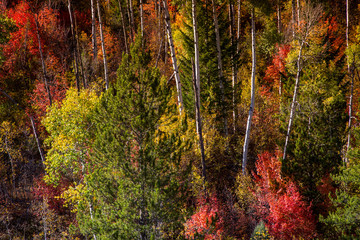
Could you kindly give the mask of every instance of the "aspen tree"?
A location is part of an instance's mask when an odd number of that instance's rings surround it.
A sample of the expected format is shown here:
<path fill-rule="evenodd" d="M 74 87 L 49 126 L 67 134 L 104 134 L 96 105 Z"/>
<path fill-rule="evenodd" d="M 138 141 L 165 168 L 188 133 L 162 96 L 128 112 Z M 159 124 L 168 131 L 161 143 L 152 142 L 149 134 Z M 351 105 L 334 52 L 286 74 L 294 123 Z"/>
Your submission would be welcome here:
<path fill-rule="evenodd" d="M 172 33 L 171 25 L 170 21 L 170 17 L 168 9 L 167 0 L 163 0 L 164 9 L 165 15 L 165 21 L 168 38 L 170 47 L 170 51 L 172 60 L 174 73 L 176 84 L 178 99 L 179 109 L 180 115 L 181 115 L 184 108 L 183 101 L 181 85 L 180 77 L 177 62 L 173 40 Z"/>
<path fill-rule="evenodd" d="M 348 130 L 347 145 L 346 150 L 348 151 L 350 148 L 351 137 L 352 117 L 353 98 L 354 84 L 354 75 L 350 67 L 350 63 L 351 62 L 347 61 L 347 67 L 348 75 L 351 79 L 350 80 L 350 90 L 349 109 Z M 349 46 L 349 0 L 346 0 L 346 43 L 347 49 Z M 344 160 L 347 164 L 348 161 L 348 159 L 346 156 Z"/>
<path fill-rule="evenodd" d="M 91 0 L 91 7 L 92 23 L 92 39 L 93 55 L 93 59 L 96 60 L 97 56 L 97 48 L 96 31 L 96 15 L 94 3 L 94 0 Z"/>
<path fill-rule="evenodd" d="M 311 33 L 314 28 L 315 23 L 316 24 L 320 17 L 322 9 L 321 6 L 314 7 L 307 5 L 306 9 L 304 9 L 304 21 L 303 26 L 298 25 L 299 33 L 297 37 L 298 47 L 299 47 L 297 60 L 296 65 L 297 63 L 297 70 L 295 80 L 295 84 L 293 96 L 291 105 L 290 109 L 290 113 L 285 142 L 283 154 L 283 160 L 287 159 L 286 158 L 287 150 L 289 142 L 292 125 L 294 120 L 296 104 L 299 85 L 300 75 L 302 71 L 303 65 L 303 48 L 305 43 L 306 45 L 307 40 Z M 299 29 L 302 28 L 304 29 Z"/>
<path fill-rule="evenodd" d="M 79 72 L 79 61 L 78 56 L 77 45 L 75 37 L 74 23 L 72 13 L 71 5 L 71 1 L 69 0 L 68 1 L 68 9 L 69 13 L 71 30 L 72 40 L 73 49 L 75 70 L 76 84 L 76 85 L 78 92 L 80 91 L 80 87 Z"/>
<path fill-rule="evenodd" d="M 104 38 L 103 33 L 103 29 L 101 16 L 99 0 L 95 0 L 97 1 L 97 7 L 99 20 L 100 30 L 100 36 L 102 49 L 103 55 L 104 69 L 105 87 L 107 91 L 109 87 L 108 70 L 107 65 L 106 52 Z"/>
<path fill-rule="evenodd" d="M 256 51 L 255 30 L 255 12 L 254 7 L 252 7 L 251 14 L 251 28 L 252 50 L 252 62 L 251 83 L 251 100 L 246 130 L 245 139 L 243 147 L 243 152 L 242 171 L 243 175 L 246 175 L 246 168 L 248 159 L 247 158 L 251 127 L 253 112 L 254 112 L 255 96 L 255 86 L 256 64 Z"/>
<path fill-rule="evenodd" d="M 123 8 L 122 7 L 121 2 L 122 1 L 118 0 L 119 9 L 122 23 L 122 26 L 124 38 L 125 51 L 128 55 L 129 52 L 128 47 L 128 43 L 126 30 L 125 19 L 123 12 Z"/>

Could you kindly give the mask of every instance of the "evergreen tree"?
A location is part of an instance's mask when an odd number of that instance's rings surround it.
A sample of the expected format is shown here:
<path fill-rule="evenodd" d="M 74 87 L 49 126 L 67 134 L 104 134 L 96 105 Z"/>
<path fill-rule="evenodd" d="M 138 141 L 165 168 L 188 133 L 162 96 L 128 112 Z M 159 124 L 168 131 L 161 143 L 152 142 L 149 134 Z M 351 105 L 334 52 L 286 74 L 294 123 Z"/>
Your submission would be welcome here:
<path fill-rule="evenodd" d="M 150 54 L 141 50 L 141 38 L 138 38 L 132 47 L 130 55 L 124 55 L 122 62 L 118 70 L 118 78 L 116 84 L 109 89 L 103 96 L 94 114 L 93 123 L 95 127 L 93 134 L 95 138 L 87 180 L 88 184 L 88 192 L 94 200 L 92 218 L 87 214 L 85 205 L 79 214 L 81 229 L 84 233 L 94 233 L 101 239 L 149 239 L 172 238 L 180 234 L 183 218 L 182 198 L 186 195 L 186 180 L 183 174 L 181 156 L 185 146 L 180 139 L 179 135 L 181 129 L 172 129 L 170 133 L 164 130 L 162 116 L 178 115 L 176 105 L 168 103 L 171 96 L 165 79 L 161 78 L 158 70 L 148 66 L 150 59 Z"/>
<path fill-rule="evenodd" d="M 336 196 L 331 199 L 334 208 L 326 218 L 322 217 L 321 216 L 320 221 L 326 224 L 329 230 L 327 233 L 329 238 L 344 239 L 358 239 L 360 236 L 360 151 L 359 147 L 360 135 L 360 130 L 358 127 L 354 132 L 356 140 L 356 145 L 353 149 L 349 150 L 348 157 L 349 161 L 348 166 L 343 168 L 340 174 L 333 177 L 334 180 L 339 184 L 339 188 L 336 192 Z"/>
<path fill-rule="evenodd" d="M 200 94 L 202 106 L 206 106 L 207 113 L 216 114 L 218 121 L 217 129 L 221 132 L 225 132 L 224 118 L 226 118 L 231 106 L 232 97 L 231 92 L 232 91 L 229 79 L 231 74 L 231 66 L 230 51 L 236 51 L 235 47 L 231 48 L 231 40 L 228 33 L 229 23 L 227 12 L 227 3 L 221 4 L 216 11 L 217 15 L 219 32 L 221 39 L 220 45 L 222 60 L 222 67 L 223 74 L 219 74 L 218 59 L 218 55 L 215 30 L 211 2 L 206 3 L 202 2 L 198 2 L 196 7 L 197 17 L 197 25 L 199 40 L 199 56 L 201 79 L 201 90 Z M 184 5 L 184 14 L 186 18 L 183 29 L 180 29 L 184 49 L 184 53 L 180 56 L 182 79 L 185 109 L 194 109 L 194 95 L 192 87 L 192 73 L 191 58 L 194 58 L 194 37 L 192 27 L 191 4 Z"/>

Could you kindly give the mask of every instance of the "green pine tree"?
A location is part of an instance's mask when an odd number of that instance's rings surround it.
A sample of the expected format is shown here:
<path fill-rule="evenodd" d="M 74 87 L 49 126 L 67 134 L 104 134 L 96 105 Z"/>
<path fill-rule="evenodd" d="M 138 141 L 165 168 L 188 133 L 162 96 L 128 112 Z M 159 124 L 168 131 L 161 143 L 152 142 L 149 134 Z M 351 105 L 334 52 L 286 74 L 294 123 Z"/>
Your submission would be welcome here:
<path fill-rule="evenodd" d="M 330 238 L 343 239 L 358 239 L 360 236 L 360 147 L 355 147 L 349 151 L 348 155 L 349 159 L 349 165 L 343 168 L 341 172 L 332 178 L 339 184 L 339 188 L 336 192 L 336 196 L 331 199 L 334 208 L 327 217 L 321 217 L 320 221 L 326 224 L 328 228 L 327 234 Z M 354 135 L 356 140 L 356 146 L 359 146 L 360 140 L 360 129 L 356 128 L 354 131 Z"/>
<path fill-rule="evenodd" d="M 161 78 L 158 70 L 148 66 L 150 59 L 150 54 L 141 50 L 141 41 L 139 37 L 132 47 L 130 55 L 125 55 L 119 68 L 117 82 L 103 96 L 94 114 L 93 122 L 95 129 L 93 133 L 95 138 L 87 180 L 88 184 L 88 193 L 93 202 L 93 214 L 88 213 L 85 205 L 79 214 L 80 224 L 83 233 L 95 233 L 99 239 L 151 239 L 172 238 L 180 234 L 184 218 L 183 203 L 182 199 L 186 196 L 186 180 L 184 172 L 188 169 L 182 165 L 181 155 L 186 146 L 180 139 L 180 133 L 184 130 L 185 124 L 180 125 L 182 129 L 173 129 L 169 132 L 164 130 L 162 116 L 178 116 L 176 105 L 169 103 L 171 95 L 165 79 Z"/>

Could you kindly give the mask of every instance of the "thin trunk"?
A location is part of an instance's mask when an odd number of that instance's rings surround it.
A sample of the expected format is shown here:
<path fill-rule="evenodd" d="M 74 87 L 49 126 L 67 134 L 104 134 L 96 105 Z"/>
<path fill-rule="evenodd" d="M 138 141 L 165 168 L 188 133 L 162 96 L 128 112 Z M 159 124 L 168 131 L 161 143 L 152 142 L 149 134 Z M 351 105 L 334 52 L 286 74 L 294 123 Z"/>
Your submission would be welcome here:
<path fill-rule="evenodd" d="M 165 22 L 170 48 L 171 57 L 173 65 L 173 68 L 175 76 L 176 85 L 178 97 L 179 111 L 181 116 L 183 109 L 183 102 L 181 84 L 180 78 L 175 51 L 172 34 L 169 11 L 168 10 L 167 0 L 163 0 L 164 9 L 165 15 Z"/>
<path fill-rule="evenodd" d="M 168 44 L 166 31 L 168 30 L 164 29 L 164 36 L 165 40 L 164 49 L 164 64 L 167 65 L 167 57 L 168 59 L 167 55 L 168 51 L 167 53 L 168 49 Z"/>
<path fill-rule="evenodd" d="M 237 26 L 237 54 L 239 51 L 239 42 L 241 30 L 241 0 L 238 0 L 238 11 Z"/>
<path fill-rule="evenodd" d="M 143 5 L 143 0 L 140 0 L 140 22 L 141 36 L 144 37 L 144 20 Z M 142 41 L 144 42 L 144 38 Z"/>
<path fill-rule="evenodd" d="M 196 78 L 196 61 L 194 64 L 193 60 L 191 61 L 192 65 L 193 79 L 193 84 L 195 100 L 196 121 L 196 126 L 199 139 L 199 142 L 201 154 L 202 174 L 202 175 L 204 182 L 204 188 L 206 194 L 206 180 L 207 182 L 206 175 L 206 171 L 205 154 L 203 138 L 202 131 L 202 123 L 200 109 L 200 97 L 198 94 L 198 89 Z"/>
<path fill-rule="evenodd" d="M 283 155 L 283 160 L 287 159 L 286 158 L 288 144 L 290 136 L 290 133 L 294 118 L 295 114 L 295 108 L 299 83 L 300 74 L 302 70 L 302 63 L 301 65 L 302 57 L 302 52 L 304 41 L 301 41 L 300 46 L 297 62 L 297 72 L 295 81 L 295 85 L 292 102 L 291 105 L 290 115 L 289 119 L 288 126 L 285 143 Z"/>
<path fill-rule="evenodd" d="M 234 61 L 234 77 L 232 82 L 233 92 L 233 100 L 232 98 L 233 104 L 233 111 L 234 131 L 235 134 L 236 130 L 237 112 L 236 103 L 236 93 L 239 95 L 241 95 L 240 90 L 238 91 L 237 87 L 239 82 L 241 81 L 240 77 L 240 75 L 238 79 L 238 70 L 237 61 Z M 236 46 L 236 54 L 237 58 L 239 55 L 240 47 L 240 43 L 241 23 L 241 0 L 238 0 L 238 7 L 237 26 Z"/>
<path fill-rule="evenodd" d="M 33 131 L 33 133 L 35 137 L 37 144 L 39 152 L 42 162 L 44 168 L 45 170 L 45 159 L 43 151 L 41 147 L 41 144 L 39 139 L 38 136 L 34 121 L 32 116 L 28 115 L 28 116 L 30 119 Z"/>
<path fill-rule="evenodd" d="M 350 147 L 351 140 L 351 136 L 352 118 L 352 113 L 353 97 L 354 79 L 354 75 L 350 72 L 352 72 L 350 68 L 350 63 L 348 59 L 347 64 L 348 75 L 351 79 L 350 91 L 349 110 L 349 111 L 348 129 L 349 129 L 347 140 L 347 151 L 349 151 Z M 347 49 L 349 46 L 349 0 L 346 0 L 346 41 Z M 345 163 L 348 163 L 348 159 L 345 155 L 344 161 L 345 159 Z M 348 58 L 350 57 L 348 56 L 347 56 Z"/>
<path fill-rule="evenodd" d="M 52 103 L 52 98 L 48 82 L 47 78 L 47 74 L 46 67 L 43 55 L 42 48 L 39 31 L 39 26 L 37 18 L 34 12 L 33 13 L 35 21 L 36 30 L 38 42 L 39 51 L 41 60 L 42 67 L 43 73 L 44 82 L 45 88 L 47 92 L 50 105 L 51 107 Z"/>
<path fill-rule="evenodd" d="M 292 0 L 292 13 L 291 26 L 292 30 L 293 38 L 295 38 L 295 33 L 296 27 L 295 29 L 296 17 L 296 4 L 295 0 Z"/>
<path fill-rule="evenodd" d="M 44 161 L 45 163 L 45 160 L 43 152 L 41 148 L 40 140 L 39 140 L 36 129 L 34 122 L 33 117 L 26 112 L 14 99 L 3 90 L 0 87 L 0 92 L 6 97 L 16 106 L 20 109 L 24 111 L 30 119 L 33 131 L 33 133 L 35 137 L 37 144 L 40 156 L 41 156 L 42 163 L 45 169 Z"/>
<path fill-rule="evenodd" d="M 71 2 L 72 1 L 68 0 L 68 8 L 70 19 L 72 40 L 73 52 L 75 61 L 74 62 L 75 67 L 76 85 L 78 92 L 80 92 L 80 88 L 79 73 L 79 63 L 77 51 L 77 46 L 75 37 L 75 33 L 73 20 L 71 6 Z"/>
<path fill-rule="evenodd" d="M 199 44 L 197 26 L 196 5 L 196 0 L 192 0 L 192 13 L 194 40 L 195 61 L 195 77 L 196 83 L 199 99 L 201 99 L 200 96 L 201 85 L 200 84 L 200 73 L 199 54 Z M 201 103 L 199 100 L 199 104 L 201 107 Z"/>
<path fill-rule="evenodd" d="M 124 38 L 125 52 L 128 54 L 129 53 L 128 46 L 127 36 L 126 31 L 125 18 L 124 16 L 122 7 L 121 2 L 122 1 L 118 0 L 119 8 L 122 24 Z"/>
<path fill-rule="evenodd" d="M 94 0 L 91 0 L 91 7 L 92 23 L 92 40 L 93 54 L 93 58 L 96 62 L 97 54 L 97 48 L 96 31 L 96 15 L 94 3 Z"/>
<path fill-rule="evenodd" d="M 237 64 L 235 58 L 233 50 L 231 53 L 232 71 L 232 105 L 233 111 L 232 115 L 233 119 L 233 128 L 234 134 L 236 131 L 236 96 L 237 76 L 238 71 L 237 68 Z M 234 6 L 232 2 L 230 2 L 229 5 L 229 10 L 230 30 L 231 45 L 234 48 L 236 44 L 236 56 L 238 52 L 238 40 L 239 39 L 235 40 L 234 31 Z M 239 15 L 238 16 L 238 26 L 237 33 L 236 37 L 238 38 L 240 33 L 240 20 Z M 238 2 L 238 7 L 240 7 L 240 0 Z M 238 8 L 238 14 L 239 14 L 240 14 L 240 10 Z"/>
<path fill-rule="evenodd" d="M 106 91 L 109 87 L 109 85 L 108 72 L 107 63 L 105 47 L 104 39 L 103 35 L 103 31 L 101 15 L 100 8 L 99 0 L 97 0 L 97 5 L 99 21 L 100 29 L 100 35 L 102 50 L 103 55 L 104 69 L 105 85 Z"/>
<path fill-rule="evenodd" d="M 85 90 L 87 87 L 87 81 L 85 71 L 84 69 L 82 57 L 80 49 L 79 37 L 77 25 L 76 16 L 74 12 L 74 24 L 75 35 L 76 43 L 76 47 L 78 58 L 78 60 L 80 64 L 80 69 L 83 82 L 83 86 Z"/>
<path fill-rule="evenodd" d="M 157 68 L 159 60 L 160 60 L 162 47 L 164 40 L 164 38 L 162 38 L 160 43 L 158 52 L 155 65 L 155 68 Z"/>
<path fill-rule="evenodd" d="M 47 214 L 46 213 L 47 207 L 45 203 L 46 199 L 44 197 L 43 202 L 43 217 L 42 215 L 43 222 L 44 236 L 44 240 L 47 240 L 47 229 L 46 216 Z"/>
<path fill-rule="evenodd" d="M 299 28 L 300 24 L 300 0 L 297 0 L 297 25 Z"/>
<path fill-rule="evenodd" d="M 251 27 L 252 49 L 252 63 L 251 84 L 251 101 L 247 123 L 245 138 L 243 149 L 243 154 L 242 171 L 243 175 L 247 174 L 246 170 L 247 164 L 247 158 L 249 142 L 250 137 L 250 133 L 252 118 L 254 109 L 255 99 L 255 85 L 256 63 L 256 55 L 255 28 L 255 17 L 254 8 L 252 8 L 251 17 Z"/>
<path fill-rule="evenodd" d="M 221 93 L 221 105 L 224 124 L 224 126 L 225 136 L 228 137 L 228 124 L 226 116 L 226 112 L 224 111 L 225 103 L 225 97 L 223 79 L 224 78 L 223 71 L 222 59 L 221 46 L 220 47 L 221 42 L 219 30 L 218 21 L 216 13 L 216 8 L 214 0 L 212 0 L 212 4 L 213 18 L 215 30 L 216 41 L 218 66 L 219 76 L 219 85 Z"/>
<path fill-rule="evenodd" d="M 277 3 L 277 21 L 278 33 L 280 34 L 282 31 L 282 24 L 281 15 L 281 11 L 280 0 L 278 0 Z"/>
<path fill-rule="evenodd" d="M 135 29 L 135 25 L 134 18 L 133 7 L 132 0 L 129 0 L 128 4 L 129 2 L 129 6 L 130 16 L 132 31 L 134 35 L 136 31 Z"/>
<path fill-rule="evenodd" d="M 127 7 L 125 8 L 127 9 L 128 21 L 130 28 L 130 32 L 129 30 L 130 36 L 130 40 L 131 42 L 134 38 L 134 35 L 132 22 L 131 20 L 130 5 L 129 0 L 126 0 Z"/>

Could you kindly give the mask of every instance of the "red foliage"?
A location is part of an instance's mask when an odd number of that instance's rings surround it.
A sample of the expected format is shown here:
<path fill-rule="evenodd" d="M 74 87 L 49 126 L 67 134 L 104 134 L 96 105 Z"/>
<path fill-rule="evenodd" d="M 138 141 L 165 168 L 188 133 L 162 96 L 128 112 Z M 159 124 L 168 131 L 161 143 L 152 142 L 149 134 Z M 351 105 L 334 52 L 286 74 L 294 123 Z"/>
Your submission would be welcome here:
<path fill-rule="evenodd" d="M 188 239 L 192 239 L 198 235 L 203 235 L 207 239 L 219 239 L 224 231 L 224 227 L 223 210 L 221 204 L 216 196 L 212 196 L 207 199 L 205 198 L 200 198 L 197 203 L 198 207 L 196 212 L 186 223 L 186 230 L 185 234 Z"/>
<path fill-rule="evenodd" d="M 287 56 L 290 51 L 290 45 L 282 44 L 284 45 L 277 46 L 278 50 L 278 51 L 275 55 L 270 66 L 268 66 L 266 71 L 265 74 L 264 80 L 265 80 L 270 83 L 274 82 L 278 83 L 281 75 L 282 73 L 285 77 L 286 76 L 285 65 L 285 60 Z"/>
<path fill-rule="evenodd" d="M 34 183 L 34 187 L 32 190 L 33 195 L 38 199 L 44 199 L 48 202 L 49 208 L 55 211 L 59 214 L 65 214 L 69 213 L 69 210 L 65 207 L 64 206 L 64 199 L 60 197 L 65 188 L 66 190 L 70 184 L 70 183 L 62 179 L 57 186 L 51 185 L 46 184 L 43 179 L 41 176 L 40 178 L 36 179 Z"/>
<path fill-rule="evenodd" d="M 46 110 L 50 103 L 49 101 L 48 94 L 46 90 L 44 82 L 41 80 L 42 81 L 37 80 L 35 83 L 35 88 L 31 96 L 30 102 L 31 102 L 35 110 L 36 116 L 40 118 L 44 116 L 46 114 Z M 53 102 L 61 101 L 65 96 L 68 86 L 65 79 L 55 79 L 49 86 L 52 99 Z"/>
<path fill-rule="evenodd" d="M 2 46 L 4 55 L 6 60 L 4 63 L 4 66 L 10 73 L 15 70 L 11 67 L 14 63 L 16 58 L 21 50 L 26 49 L 30 54 L 34 55 L 38 55 L 38 42 L 35 30 L 35 21 L 30 9 L 29 5 L 24 1 L 23 1 L 14 8 L 15 9 L 10 9 L 7 13 L 8 17 L 13 20 L 17 27 L 17 31 L 12 32 L 10 35 L 10 39 L 8 43 Z"/>
<path fill-rule="evenodd" d="M 266 220 L 265 222 L 270 234 L 277 239 L 297 239 L 301 237 L 305 239 L 312 239 L 316 234 L 316 222 L 311 210 L 311 205 L 309 205 L 304 201 L 295 184 L 291 181 L 285 181 L 281 175 L 281 162 L 278 160 L 281 152 L 277 152 L 275 156 L 267 152 L 260 155 L 256 165 L 258 175 L 255 176 L 257 186 L 259 187 L 259 192 L 256 193 L 259 200 L 258 212 L 260 216 Z"/>

